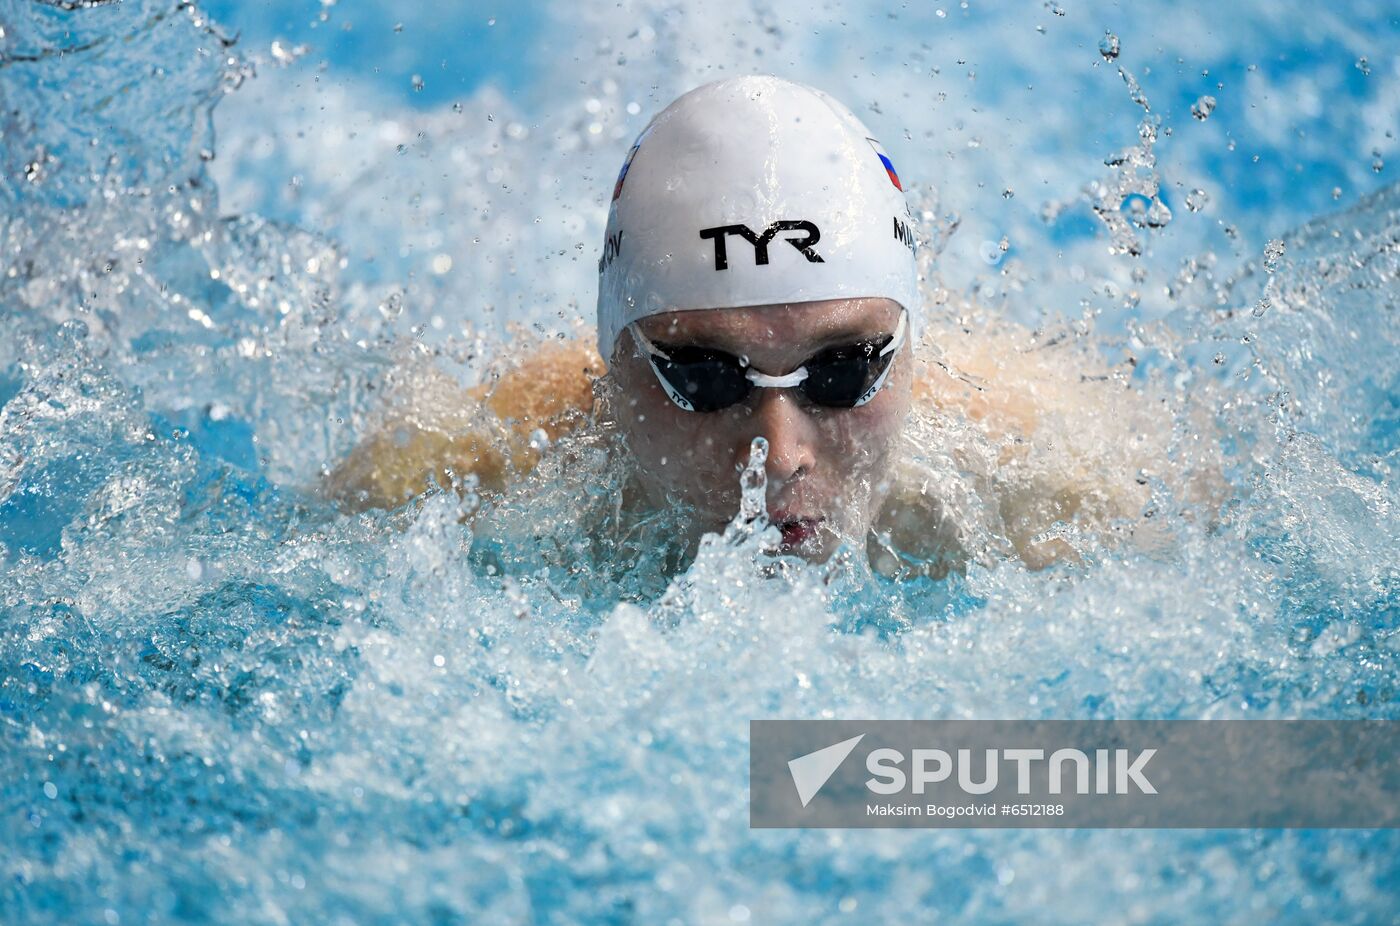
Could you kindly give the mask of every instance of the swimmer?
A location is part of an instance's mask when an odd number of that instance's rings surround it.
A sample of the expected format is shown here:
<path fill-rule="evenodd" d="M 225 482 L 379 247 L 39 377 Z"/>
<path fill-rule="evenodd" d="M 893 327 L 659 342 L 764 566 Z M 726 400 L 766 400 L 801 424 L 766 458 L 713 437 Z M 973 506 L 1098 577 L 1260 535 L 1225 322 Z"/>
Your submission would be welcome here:
<path fill-rule="evenodd" d="M 683 545 L 693 551 L 701 535 L 722 529 L 739 508 L 739 479 L 755 436 L 767 439 L 767 518 L 780 529 L 784 551 L 823 562 L 842 544 L 865 549 L 882 572 L 938 574 L 976 556 L 1016 555 L 1035 569 L 1076 554 L 1062 527 L 1074 521 L 1116 530 L 1151 546 L 1148 484 L 1159 477 L 1183 486 L 1192 498 L 1212 496 L 1217 483 L 1173 463 L 1150 396 L 1129 386 L 1125 370 L 1002 321 L 929 324 L 920 298 L 915 227 L 901 179 L 885 147 L 849 109 L 820 90 L 775 77 L 747 76 L 708 83 L 681 96 L 652 119 L 627 152 L 613 188 L 599 268 L 596 352 L 582 342 L 541 343 L 486 385 L 464 390 L 435 370 L 407 378 L 377 427 L 330 476 L 329 490 L 352 507 L 395 506 L 429 487 L 466 477 L 488 493 L 509 493 L 538 465 L 543 449 L 573 434 L 604 428 L 616 434 L 630 472 L 625 507 L 689 512 Z"/>

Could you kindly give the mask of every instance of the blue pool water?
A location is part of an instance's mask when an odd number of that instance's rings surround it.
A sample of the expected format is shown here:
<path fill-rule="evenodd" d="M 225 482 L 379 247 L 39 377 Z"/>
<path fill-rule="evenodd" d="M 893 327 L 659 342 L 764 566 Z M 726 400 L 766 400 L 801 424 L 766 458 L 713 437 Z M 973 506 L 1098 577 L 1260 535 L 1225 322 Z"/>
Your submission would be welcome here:
<path fill-rule="evenodd" d="M 437 4 L 0 3 L 0 923 L 786 923 L 946 919 L 973 922 L 1391 922 L 1400 910 L 1400 842 L 1392 831 L 751 831 L 746 823 L 750 717 L 1100 718 L 1299 717 L 1400 719 L 1400 245 L 1400 17 L 1385 3 L 1051 3 L 1012 10 L 971 0 L 895 10 L 789 2 L 715 5 Z M 884 138 L 940 252 L 926 291 L 934 312 L 964 296 L 1030 326 L 1067 318 L 1086 345 L 1139 358 L 1138 380 L 1162 388 L 1161 431 L 1181 436 L 1207 420 L 1219 434 L 1230 497 L 1214 519 L 1165 487 L 1154 500 L 1168 545 L 1149 551 L 1075 537 L 1083 562 L 1036 572 L 1001 558 L 940 581 L 889 582 L 852 568 L 765 570 L 758 537 L 712 543 L 654 604 L 635 600 L 656 573 L 567 575 L 536 538 L 569 533 L 581 497 L 614 474 L 547 467 L 493 537 L 474 536 L 455 494 L 435 493 L 396 512 L 340 513 L 315 488 L 356 440 L 394 369 L 428 358 L 468 380 L 516 339 L 511 322 L 553 336 L 590 318 L 606 194 L 624 149 L 652 111 L 699 81 L 755 69 L 813 82 L 847 100 Z M 1158 228 L 1129 221 L 1156 198 L 1172 217 Z"/>

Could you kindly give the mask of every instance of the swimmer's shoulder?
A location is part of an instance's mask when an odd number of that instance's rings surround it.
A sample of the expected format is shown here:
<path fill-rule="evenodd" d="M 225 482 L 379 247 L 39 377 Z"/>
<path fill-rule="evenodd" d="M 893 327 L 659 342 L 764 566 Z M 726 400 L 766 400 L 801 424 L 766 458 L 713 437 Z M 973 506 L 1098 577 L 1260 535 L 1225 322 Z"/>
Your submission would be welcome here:
<path fill-rule="evenodd" d="M 594 381 L 606 371 L 603 363 L 589 340 L 541 340 L 524 346 L 517 361 L 492 372 L 483 383 L 465 389 L 435 367 L 406 376 L 372 426 L 324 482 L 326 493 L 352 510 L 398 506 L 433 486 L 472 484 L 489 492 L 499 492 L 534 469 L 542 449 L 592 419 L 594 411 Z"/>

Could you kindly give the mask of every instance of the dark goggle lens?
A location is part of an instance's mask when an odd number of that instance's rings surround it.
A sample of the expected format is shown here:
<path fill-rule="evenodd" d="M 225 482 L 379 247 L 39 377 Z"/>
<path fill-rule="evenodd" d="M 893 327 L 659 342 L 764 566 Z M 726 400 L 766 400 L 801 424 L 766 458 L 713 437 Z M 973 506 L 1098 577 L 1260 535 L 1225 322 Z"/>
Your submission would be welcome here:
<path fill-rule="evenodd" d="M 811 359 L 807 364 L 808 376 L 800 386 L 805 395 L 814 403 L 825 406 L 848 408 L 853 407 L 878 378 L 893 357 L 893 353 L 882 356 L 878 353 L 890 339 L 886 338 L 879 342 L 867 342 L 828 350 Z"/>
<path fill-rule="evenodd" d="M 675 391 L 692 404 L 694 410 L 702 412 L 715 411 L 731 406 L 743 400 L 752 387 L 737 359 L 729 354 L 686 347 L 678 348 L 662 347 L 671 359 L 654 357 L 653 362 Z"/>

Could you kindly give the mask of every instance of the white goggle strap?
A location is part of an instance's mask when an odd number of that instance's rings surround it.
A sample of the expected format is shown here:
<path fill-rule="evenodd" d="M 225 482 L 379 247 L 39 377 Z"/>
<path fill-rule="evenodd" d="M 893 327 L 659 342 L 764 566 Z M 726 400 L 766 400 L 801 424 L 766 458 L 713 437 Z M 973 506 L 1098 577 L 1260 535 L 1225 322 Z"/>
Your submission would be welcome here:
<path fill-rule="evenodd" d="M 653 342 L 651 342 L 636 323 L 632 323 L 627 326 L 634 338 L 646 353 L 669 360 L 669 356 L 658 348 Z"/>
<path fill-rule="evenodd" d="M 680 393 L 661 372 L 654 361 L 656 357 L 669 360 L 669 356 L 650 341 L 637 325 L 633 323 L 628 328 L 637 342 L 646 353 L 649 365 L 663 389 L 672 402 L 684 411 L 694 412 L 694 405 Z"/>
<path fill-rule="evenodd" d="M 894 365 L 893 357 L 875 382 L 862 394 L 853 407 L 860 407 L 872 400 L 885 383 Z M 895 333 L 889 344 L 879 352 L 879 356 L 883 356 L 896 350 L 902 345 L 907 329 L 907 309 L 902 311 Z"/>
<path fill-rule="evenodd" d="M 879 353 L 880 357 L 898 349 L 905 337 L 907 329 L 907 309 L 902 309 L 899 321 L 890 343 L 883 348 Z"/>

